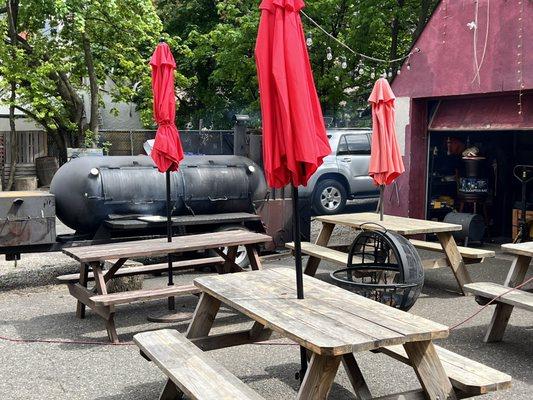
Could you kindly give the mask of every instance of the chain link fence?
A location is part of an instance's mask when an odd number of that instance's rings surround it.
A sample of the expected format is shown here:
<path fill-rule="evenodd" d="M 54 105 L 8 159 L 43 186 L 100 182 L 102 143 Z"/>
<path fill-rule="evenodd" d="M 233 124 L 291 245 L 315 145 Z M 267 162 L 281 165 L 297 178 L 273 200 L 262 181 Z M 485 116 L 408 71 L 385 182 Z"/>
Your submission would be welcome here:
<path fill-rule="evenodd" d="M 195 154 L 226 155 L 233 154 L 233 131 L 229 130 L 209 131 L 204 130 L 200 131 L 184 130 L 179 132 L 185 154 Z M 155 138 L 155 130 L 147 130 L 109 131 L 100 131 L 100 141 L 108 150 L 108 155 L 116 156 L 121 155 L 132 155 L 145 154 L 143 144 L 148 140 Z"/>

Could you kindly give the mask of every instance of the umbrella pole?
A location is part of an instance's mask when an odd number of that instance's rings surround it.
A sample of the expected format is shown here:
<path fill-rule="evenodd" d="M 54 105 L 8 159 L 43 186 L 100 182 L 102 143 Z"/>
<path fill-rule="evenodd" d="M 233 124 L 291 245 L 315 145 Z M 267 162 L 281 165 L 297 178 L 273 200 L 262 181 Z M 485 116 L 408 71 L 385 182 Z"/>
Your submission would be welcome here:
<path fill-rule="evenodd" d="M 379 207 L 380 221 L 383 221 L 383 211 L 384 193 L 384 185 L 380 185 L 380 192 Z"/>
<path fill-rule="evenodd" d="M 172 212 L 171 201 L 171 185 L 170 172 L 168 169 L 165 174 L 166 176 L 166 200 L 167 222 L 167 241 L 172 243 L 172 223 L 171 216 Z M 173 274 L 172 255 L 168 253 L 167 257 L 168 265 L 168 286 L 173 286 Z M 175 297 L 168 297 L 168 310 L 175 310 Z"/>
<path fill-rule="evenodd" d="M 293 231 L 294 249 L 295 259 L 296 275 L 297 297 L 299 299 L 304 299 L 303 276 L 302 258 L 301 249 L 301 236 L 299 208 L 298 189 L 295 185 L 292 189 L 293 217 Z M 307 369 L 307 353 L 304 347 L 300 346 L 300 354 L 301 368 L 298 375 L 302 383 Z"/>
<path fill-rule="evenodd" d="M 176 309 L 175 297 L 173 296 L 168 297 L 168 305 L 169 313 L 162 315 L 148 316 L 147 318 L 149 322 L 166 323 L 171 323 L 182 322 L 191 319 L 192 315 L 190 312 L 177 312 Z M 172 222 L 171 218 L 172 210 L 170 178 L 170 171 L 166 171 L 166 194 L 167 216 L 167 241 L 172 243 Z M 173 279 L 172 254 L 167 254 L 168 266 L 168 286 L 173 286 L 174 284 Z"/>

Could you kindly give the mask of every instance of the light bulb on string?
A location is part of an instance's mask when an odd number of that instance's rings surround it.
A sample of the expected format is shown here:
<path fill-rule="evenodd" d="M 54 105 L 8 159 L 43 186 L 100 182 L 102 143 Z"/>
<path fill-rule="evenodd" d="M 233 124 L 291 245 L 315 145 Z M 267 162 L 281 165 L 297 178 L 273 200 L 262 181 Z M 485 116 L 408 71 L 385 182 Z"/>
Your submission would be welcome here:
<path fill-rule="evenodd" d="M 397 71 L 397 75 L 401 75 L 401 69 L 400 67 Z"/>
<path fill-rule="evenodd" d="M 361 59 L 358 64 L 358 72 L 361 77 L 365 72 L 364 67 L 364 65 Z"/>
<path fill-rule="evenodd" d="M 326 58 L 329 62 L 330 61 L 333 59 L 333 55 L 332 52 L 331 47 L 327 47 L 326 51 L 327 55 L 326 53 Z"/>
<path fill-rule="evenodd" d="M 376 74 L 375 73 L 375 69 L 372 69 L 372 71 L 370 75 L 371 80 L 372 79 L 375 79 Z"/>
<path fill-rule="evenodd" d="M 312 34 L 308 32 L 306 40 L 306 45 L 309 47 L 311 47 L 313 44 Z"/>
<path fill-rule="evenodd" d="M 392 74 L 392 70 L 389 70 L 388 73 L 388 77 L 391 78 L 392 78 L 393 72 Z"/>
<path fill-rule="evenodd" d="M 346 69 L 347 67 L 347 60 L 345 56 L 341 57 L 341 67 L 342 69 Z"/>
<path fill-rule="evenodd" d="M 407 65 L 407 70 L 410 71 L 411 69 L 411 65 L 409 62 Z"/>

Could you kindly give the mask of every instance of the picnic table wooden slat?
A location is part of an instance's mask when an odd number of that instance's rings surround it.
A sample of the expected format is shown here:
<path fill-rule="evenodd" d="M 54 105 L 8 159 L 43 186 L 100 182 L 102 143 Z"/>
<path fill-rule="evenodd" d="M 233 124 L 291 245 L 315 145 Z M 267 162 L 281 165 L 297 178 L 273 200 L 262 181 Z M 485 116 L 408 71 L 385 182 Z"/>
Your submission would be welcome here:
<path fill-rule="evenodd" d="M 503 244 L 501 247 L 504 252 L 512 254 L 525 256 L 528 257 L 533 257 L 533 242 L 526 242 L 522 243 L 515 243 Z"/>
<path fill-rule="evenodd" d="M 413 235 L 429 233 L 448 232 L 459 231 L 463 228 L 460 225 L 409 218 L 385 215 L 383 221 L 379 221 L 379 215 L 375 213 L 366 212 L 368 213 L 341 214 L 315 217 L 319 221 L 336 225 L 349 226 L 355 228 L 360 228 L 363 224 L 365 229 L 382 230 L 381 226 L 387 229 L 402 235 Z"/>
<path fill-rule="evenodd" d="M 370 320 L 374 323 L 378 324 L 382 323 L 388 327 L 394 329 L 404 335 L 423 332 L 438 334 L 434 338 L 438 337 L 442 338 L 447 336 L 447 327 L 409 313 L 390 307 L 384 305 L 367 298 L 352 293 L 346 290 L 324 282 L 317 279 L 311 279 L 306 281 L 306 286 L 310 286 L 307 292 L 307 298 L 315 298 L 324 301 L 331 307 L 336 307 L 341 309 L 348 313 L 354 313 Z M 274 268 L 269 270 L 283 277 L 282 283 L 291 291 L 295 291 L 295 284 L 294 271 L 286 268 Z"/>
<path fill-rule="evenodd" d="M 263 398 L 226 369 L 176 331 L 166 329 L 157 331 L 140 333 L 134 336 L 134 341 L 147 356 L 154 361 L 157 365 L 189 398 L 198 399 L 240 399 L 259 400 Z"/>
<path fill-rule="evenodd" d="M 287 270 L 294 275 L 294 271 L 280 268 L 267 270 L 263 273 L 251 272 L 234 279 L 228 279 L 223 276 L 196 278 L 195 283 L 199 288 L 241 312 L 260 322 L 269 328 L 284 334 L 317 354 L 338 355 L 354 351 L 368 350 L 382 346 L 384 342 L 400 344 L 413 340 L 428 340 L 435 336 L 444 337 L 449 333 L 446 327 L 418 317 L 418 321 L 427 321 L 425 329 L 413 328 L 408 336 L 384 325 L 375 309 L 383 308 L 383 313 L 388 315 L 388 310 L 397 311 L 402 315 L 407 314 L 340 289 L 341 293 L 336 293 L 345 304 L 344 309 L 351 312 L 340 310 L 338 301 L 334 307 L 327 301 L 332 296 L 328 292 L 333 286 L 309 277 L 304 277 L 304 285 L 308 286 L 310 280 L 319 286 L 324 285 L 322 291 L 308 288 L 306 298 L 302 300 L 297 300 L 295 290 L 289 286 L 296 284 L 288 276 L 275 273 L 281 270 Z M 357 311 L 360 307 L 365 310 L 364 317 L 357 315 Z M 374 310 L 369 310 L 364 307 L 372 303 Z M 287 286 L 279 282 L 287 282 Z"/>
<path fill-rule="evenodd" d="M 308 290 L 308 295 L 322 300 L 326 300 L 331 306 L 340 308 L 349 312 L 355 312 L 359 315 L 371 319 L 376 323 L 385 322 L 389 327 L 394 326 L 394 329 L 405 335 L 423 332 L 427 332 L 432 334 L 432 338 L 444 338 L 448 336 L 448 327 L 407 312 L 383 305 L 377 302 L 362 296 L 354 295 L 342 288 L 328 284 L 317 279 L 306 280 L 306 285 L 318 291 L 315 293 Z M 282 275 L 287 279 L 283 282 L 293 289 L 295 271 L 285 268 L 273 268 L 269 271 Z M 351 296 L 346 296 L 347 292 Z"/>
<path fill-rule="evenodd" d="M 511 387 L 511 378 L 510 376 L 492 368 L 443 348 L 438 346 L 434 346 L 437 352 L 445 370 L 453 385 L 466 395 L 473 396 L 479 395 L 494 391 L 505 389 Z M 380 349 L 380 351 L 404 363 L 409 364 L 410 362 L 406 352 L 402 346 L 392 346 Z"/>
<path fill-rule="evenodd" d="M 246 245 L 271 242 L 272 238 L 266 235 L 242 230 L 236 230 L 234 231 L 228 231 L 194 235 L 174 237 L 172 242 L 167 242 L 167 238 L 162 238 L 145 240 L 87 246 L 74 247 L 63 249 L 64 253 L 81 262 L 104 261 L 110 258 L 127 258 L 144 257 L 208 249 L 215 248 L 229 247 L 239 245 Z"/>

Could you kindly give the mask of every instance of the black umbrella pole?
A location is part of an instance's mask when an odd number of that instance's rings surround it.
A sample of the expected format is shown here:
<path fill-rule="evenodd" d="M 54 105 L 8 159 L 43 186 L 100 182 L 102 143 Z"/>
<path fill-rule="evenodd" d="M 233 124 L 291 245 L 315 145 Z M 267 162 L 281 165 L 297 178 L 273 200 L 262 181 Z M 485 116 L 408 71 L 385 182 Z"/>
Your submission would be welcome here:
<path fill-rule="evenodd" d="M 296 275 L 297 297 L 299 299 L 304 299 L 303 276 L 302 258 L 301 249 L 301 237 L 299 208 L 298 191 L 297 187 L 293 186 L 292 189 L 293 217 L 293 235 L 295 259 Z M 299 374 L 298 374 L 301 383 L 303 381 L 307 368 L 307 353 L 304 347 L 300 346 L 300 354 L 301 368 Z"/>
<path fill-rule="evenodd" d="M 292 191 L 293 215 L 293 231 L 294 249 L 295 259 L 296 275 L 297 297 L 299 299 L 304 299 L 303 276 L 302 258 L 301 247 L 301 233 L 300 222 L 299 209 L 298 188 L 293 186 Z"/>
<path fill-rule="evenodd" d="M 380 192 L 379 207 L 380 221 L 383 221 L 383 217 L 384 199 L 384 185 L 380 185 Z"/>
<path fill-rule="evenodd" d="M 167 241 L 172 243 L 172 223 L 171 216 L 172 212 L 171 201 L 171 186 L 170 171 L 166 171 L 166 200 L 167 222 Z M 167 255 L 168 267 L 168 286 L 173 286 L 173 271 L 172 256 L 170 253 Z M 168 306 L 169 310 L 175 310 L 175 297 L 168 297 Z"/>

